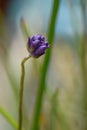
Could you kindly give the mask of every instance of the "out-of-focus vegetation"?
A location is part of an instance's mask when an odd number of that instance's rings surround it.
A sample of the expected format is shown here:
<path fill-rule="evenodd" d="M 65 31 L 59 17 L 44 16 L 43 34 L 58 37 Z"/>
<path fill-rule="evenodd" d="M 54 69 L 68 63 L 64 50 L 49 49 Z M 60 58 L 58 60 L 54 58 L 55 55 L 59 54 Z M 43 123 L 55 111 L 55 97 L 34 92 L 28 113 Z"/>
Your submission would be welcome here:
<path fill-rule="evenodd" d="M 50 59 L 49 66 L 47 72 L 45 84 L 45 88 L 42 102 L 42 106 L 39 119 L 39 128 L 42 130 L 87 130 L 87 56 L 86 52 L 87 48 L 86 42 L 87 43 L 87 0 L 60 0 L 59 8 L 56 21 L 55 28 L 55 34 L 54 39 L 50 48 L 52 48 L 52 51 L 50 55 Z M 45 1 L 37 0 L 38 1 L 30 0 L 23 0 L 19 1 L 15 0 L 10 0 L 6 1 L 2 0 L 0 2 L 0 129 L 5 130 L 9 130 L 16 129 L 18 124 L 18 106 L 19 92 L 21 68 L 20 69 L 21 60 L 28 55 L 26 47 L 26 43 L 27 39 L 25 37 L 20 25 L 20 20 L 23 15 L 30 35 L 36 34 L 37 33 L 46 35 L 48 38 L 47 31 L 50 22 L 49 19 L 53 2 L 52 0 L 43 0 Z M 37 93 L 42 73 L 45 55 L 42 58 L 36 59 L 31 58 L 25 65 L 26 72 L 25 77 L 24 93 L 23 106 L 23 126 L 24 130 L 29 130 L 32 124 L 33 116 Z"/>

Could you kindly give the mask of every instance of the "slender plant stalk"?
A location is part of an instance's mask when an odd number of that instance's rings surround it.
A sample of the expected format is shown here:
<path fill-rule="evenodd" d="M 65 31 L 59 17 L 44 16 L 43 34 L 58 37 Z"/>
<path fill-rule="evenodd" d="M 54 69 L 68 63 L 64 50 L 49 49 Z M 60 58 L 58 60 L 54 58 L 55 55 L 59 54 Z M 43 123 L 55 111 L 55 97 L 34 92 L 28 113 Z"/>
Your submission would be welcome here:
<path fill-rule="evenodd" d="M 18 125 L 16 121 L 7 113 L 9 112 L 6 112 L 0 105 L 0 113 L 7 121 L 8 122 L 9 122 L 12 127 L 16 129 L 18 129 Z"/>
<path fill-rule="evenodd" d="M 83 39 L 84 41 L 82 43 L 83 45 L 82 46 L 81 59 L 81 65 L 82 73 L 83 87 L 83 92 L 82 99 L 83 97 L 82 103 L 83 107 L 83 111 L 87 112 L 87 79 L 86 66 L 86 52 L 85 43 L 86 45 L 85 40 L 85 39 Z M 83 124 L 83 130 L 87 130 L 87 116 L 84 112 L 83 114 L 83 122 L 84 126 Z"/>
<path fill-rule="evenodd" d="M 20 84 L 20 88 L 19 101 L 19 125 L 18 130 L 22 130 L 22 108 L 23 100 L 23 96 L 24 84 L 25 70 L 24 65 L 26 61 L 31 57 L 29 56 L 27 57 L 26 57 L 22 60 L 21 65 L 21 75 Z"/>
<path fill-rule="evenodd" d="M 87 112 L 87 72 L 86 59 L 87 45 L 86 41 L 87 43 L 86 37 L 87 39 L 87 29 L 86 31 L 87 25 L 86 8 L 87 1 L 83 0 L 82 2 L 81 0 L 82 9 L 83 19 L 83 23 L 84 27 L 83 25 L 84 29 L 83 40 L 81 48 L 82 49 L 81 54 L 81 63 L 82 71 L 83 85 L 83 98 L 82 102 L 83 106 L 83 111 Z M 87 116 L 84 112 L 83 114 L 83 124 L 84 124 L 82 129 L 85 130 L 87 130 Z"/>
<path fill-rule="evenodd" d="M 40 113 L 42 104 L 43 94 L 45 87 L 45 83 L 47 71 L 50 59 L 51 53 L 51 46 L 49 50 L 48 48 L 46 55 L 45 56 L 44 63 L 42 67 L 41 74 L 42 72 L 40 82 L 37 94 L 36 100 L 34 113 L 32 125 L 31 130 L 38 130 L 38 128 Z M 52 45 L 53 40 L 54 36 L 55 28 L 56 19 L 59 6 L 59 0 L 54 0 L 52 11 L 51 17 L 48 29 L 47 38 L 48 38 L 48 42 Z"/>

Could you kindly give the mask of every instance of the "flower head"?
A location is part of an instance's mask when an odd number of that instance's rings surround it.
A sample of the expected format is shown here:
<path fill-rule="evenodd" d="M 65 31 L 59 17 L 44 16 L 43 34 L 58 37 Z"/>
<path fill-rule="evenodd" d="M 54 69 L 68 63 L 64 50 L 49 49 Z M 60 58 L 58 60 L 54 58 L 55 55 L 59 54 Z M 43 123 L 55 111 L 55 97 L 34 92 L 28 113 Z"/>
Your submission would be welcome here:
<path fill-rule="evenodd" d="M 44 54 L 45 54 L 46 49 L 49 47 L 48 42 L 45 41 L 45 37 L 41 36 L 43 35 L 37 34 L 28 38 L 28 44 L 27 42 L 28 50 L 29 52 L 32 57 L 37 58 Z"/>

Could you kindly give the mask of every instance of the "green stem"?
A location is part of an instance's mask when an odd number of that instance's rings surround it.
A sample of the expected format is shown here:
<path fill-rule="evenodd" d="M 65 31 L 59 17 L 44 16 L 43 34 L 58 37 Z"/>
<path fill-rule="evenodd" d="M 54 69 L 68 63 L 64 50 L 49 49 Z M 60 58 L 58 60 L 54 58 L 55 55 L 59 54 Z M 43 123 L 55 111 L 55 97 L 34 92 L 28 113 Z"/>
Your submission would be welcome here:
<path fill-rule="evenodd" d="M 9 115 L 0 105 L 0 113 L 12 126 L 13 127 L 16 129 L 18 129 L 18 125 L 15 120 L 11 117 Z"/>
<path fill-rule="evenodd" d="M 26 57 L 22 60 L 21 65 L 21 75 L 20 84 L 20 88 L 19 101 L 19 125 L 18 130 L 21 130 L 22 128 L 22 110 L 23 98 L 23 94 L 24 84 L 25 70 L 24 66 L 25 62 L 32 56 L 27 56 L 29 57 Z"/>
<path fill-rule="evenodd" d="M 85 39 L 83 39 L 84 41 L 82 43 L 82 47 L 81 58 L 80 56 L 81 60 L 81 70 L 82 74 L 83 86 L 83 90 L 82 101 L 83 111 L 87 111 L 87 79 L 86 66 L 86 43 Z M 84 112 L 83 114 L 83 120 L 82 118 L 83 122 L 83 130 L 87 130 L 87 116 Z"/>
<path fill-rule="evenodd" d="M 87 1 L 83 0 L 84 1 L 81 1 L 82 8 L 83 20 L 83 25 L 84 29 L 83 27 L 84 30 L 82 42 L 81 47 L 81 57 L 80 55 L 81 61 L 81 67 L 82 71 L 83 85 L 83 98 L 82 102 L 83 106 L 83 111 L 87 112 L 87 67 L 86 62 L 87 48 L 87 43 L 86 45 L 87 39 L 86 41 L 87 36 L 87 32 L 86 27 L 87 29 L 87 24 L 86 9 L 86 5 Z M 84 112 L 83 114 L 83 120 L 82 118 L 83 122 L 83 128 L 81 129 L 86 130 L 87 130 L 87 116 Z"/>
<path fill-rule="evenodd" d="M 45 83 L 47 71 L 50 59 L 51 51 L 51 46 L 49 50 L 48 48 L 46 55 L 45 54 L 44 64 L 43 64 L 41 72 L 42 72 L 41 76 L 40 83 L 37 94 L 36 100 L 34 113 L 32 125 L 31 130 L 38 130 L 38 125 L 40 113 L 42 104 L 43 93 L 45 88 Z M 55 24 L 58 10 L 59 4 L 59 0 L 54 0 L 52 11 L 52 13 L 49 26 L 48 31 L 48 41 L 51 45 L 52 44 L 54 36 L 55 28 Z"/>

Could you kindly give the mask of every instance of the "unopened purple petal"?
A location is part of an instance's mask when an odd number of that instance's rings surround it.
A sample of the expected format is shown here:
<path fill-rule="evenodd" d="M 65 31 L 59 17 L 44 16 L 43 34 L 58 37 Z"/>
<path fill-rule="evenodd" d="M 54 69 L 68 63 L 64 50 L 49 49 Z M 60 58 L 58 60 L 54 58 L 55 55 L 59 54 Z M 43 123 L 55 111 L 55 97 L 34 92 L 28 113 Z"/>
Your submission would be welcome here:
<path fill-rule="evenodd" d="M 41 39 L 41 35 L 37 34 L 35 35 L 35 39 L 41 40 L 39 39 Z"/>
<path fill-rule="evenodd" d="M 41 36 L 41 41 L 45 42 L 45 37 Z"/>
<path fill-rule="evenodd" d="M 45 54 L 45 52 L 38 54 L 36 54 L 35 52 L 30 55 L 32 56 L 34 56 L 32 57 L 37 58 L 44 54 Z"/>
<path fill-rule="evenodd" d="M 34 41 L 35 40 L 35 36 L 31 36 L 31 41 Z"/>
<path fill-rule="evenodd" d="M 31 47 L 35 49 L 39 46 L 40 42 L 39 40 L 34 40 L 36 41 L 32 41 Z"/>
<path fill-rule="evenodd" d="M 48 49 L 49 45 L 48 42 L 45 42 L 44 44 Z"/>
<path fill-rule="evenodd" d="M 40 46 L 37 50 L 36 48 L 36 53 L 40 53 L 45 51 L 47 47 L 44 45 L 42 46 Z"/>
<path fill-rule="evenodd" d="M 36 56 L 41 56 L 39 55 L 44 54 L 47 47 L 45 46 L 41 46 L 32 53 Z"/>

